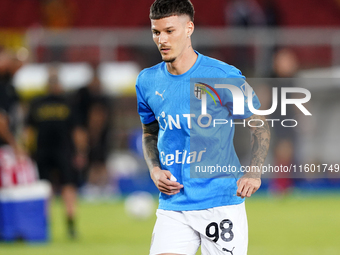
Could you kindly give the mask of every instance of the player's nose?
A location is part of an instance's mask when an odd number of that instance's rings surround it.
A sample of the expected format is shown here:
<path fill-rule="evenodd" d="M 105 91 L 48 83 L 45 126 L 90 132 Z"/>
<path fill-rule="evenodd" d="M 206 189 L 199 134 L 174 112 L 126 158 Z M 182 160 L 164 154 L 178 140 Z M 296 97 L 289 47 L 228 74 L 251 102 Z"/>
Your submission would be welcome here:
<path fill-rule="evenodd" d="M 159 44 L 161 45 L 165 43 L 166 43 L 168 38 L 167 39 L 167 34 L 165 33 L 160 33 L 158 39 Z"/>

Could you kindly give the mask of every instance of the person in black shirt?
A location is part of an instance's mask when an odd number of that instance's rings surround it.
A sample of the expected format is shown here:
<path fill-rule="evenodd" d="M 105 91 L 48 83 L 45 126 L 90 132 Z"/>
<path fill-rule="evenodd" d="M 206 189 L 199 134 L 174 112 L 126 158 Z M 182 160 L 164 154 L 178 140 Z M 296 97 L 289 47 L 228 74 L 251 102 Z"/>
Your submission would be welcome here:
<path fill-rule="evenodd" d="M 74 220 L 75 216 L 77 192 L 76 188 L 77 176 L 73 163 L 75 148 L 79 145 L 74 143 L 73 135 L 78 131 L 74 121 L 74 116 L 70 105 L 64 96 L 62 88 L 56 75 L 52 75 L 49 79 L 48 90 L 48 95 L 38 98 L 32 102 L 27 119 L 27 125 L 34 128 L 37 134 L 37 144 L 36 157 L 40 178 L 48 180 L 54 185 L 60 184 L 61 188 L 61 193 L 65 206 L 68 225 L 68 233 L 73 239 L 75 236 Z M 59 183 L 56 180 L 56 172 L 59 177 Z"/>
<path fill-rule="evenodd" d="M 107 196 L 112 191 L 110 190 L 109 175 L 106 166 L 106 161 L 108 153 L 108 142 L 110 107 L 109 98 L 103 94 L 100 80 L 96 72 L 95 73 L 93 79 L 88 85 L 79 89 L 75 95 L 74 104 L 74 108 L 76 112 L 78 122 L 82 127 L 84 132 L 86 133 L 88 146 L 88 181 L 85 190 L 85 196 L 93 197 L 94 196 Z"/>

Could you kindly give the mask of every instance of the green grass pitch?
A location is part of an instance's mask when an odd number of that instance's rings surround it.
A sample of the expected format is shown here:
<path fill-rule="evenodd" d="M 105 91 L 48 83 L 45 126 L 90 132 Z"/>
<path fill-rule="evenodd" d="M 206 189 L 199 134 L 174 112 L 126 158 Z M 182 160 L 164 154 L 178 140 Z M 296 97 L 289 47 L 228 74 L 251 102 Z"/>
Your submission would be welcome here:
<path fill-rule="evenodd" d="M 329 195 L 325 194 L 316 196 L 300 196 L 294 195 L 282 198 L 259 196 L 249 199 L 246 203 L 249 227 L 249 242 L 248 255 L 272 254 L 279 255 L 318 255 L 322 254 L 333 255 L 340 255 L 340 195 Z M 47 244 L 0 243 L 0 255 L 7 255 L 141 255 L 148 254 L 152 229 L 156 217 L 143 221 L 134 220 L 125 215 L 123 201 L 97 204 L 92 204 L 84 202 L 79 202 L 78 220 L 79 238 L 75 241 L 68 240 L 66 236 L 63 208 L 60 201 L 53 201 L 51 211 L 51 242 Z"/>

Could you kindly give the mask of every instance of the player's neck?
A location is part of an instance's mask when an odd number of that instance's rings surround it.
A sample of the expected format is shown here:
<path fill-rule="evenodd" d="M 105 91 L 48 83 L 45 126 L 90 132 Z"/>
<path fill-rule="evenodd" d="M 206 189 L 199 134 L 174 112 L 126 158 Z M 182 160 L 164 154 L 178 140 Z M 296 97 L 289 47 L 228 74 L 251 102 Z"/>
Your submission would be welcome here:
<path fill-rule="evenodd" d="M 178 75 L 182 74 L 186 72 L 194 65 L 196 61 L 198 56 L 197 55 L 191 46 L 188 46 L 191 48 L 189 48 L 179 56 L 177 57 L 175 61 L 167 63 L 167 69 L 170 73 L 174 75 Z"/>

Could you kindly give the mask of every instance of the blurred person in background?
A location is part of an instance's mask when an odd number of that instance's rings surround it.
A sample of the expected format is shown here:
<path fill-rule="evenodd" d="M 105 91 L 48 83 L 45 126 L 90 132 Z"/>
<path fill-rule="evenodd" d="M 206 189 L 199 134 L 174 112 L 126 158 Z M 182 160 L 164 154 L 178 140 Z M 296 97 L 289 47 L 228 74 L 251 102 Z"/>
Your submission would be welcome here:
<path fill-rule="evenodd" d="M 17 112 L 17 107 L 19 104 L 19 98 L 13 85 L 12 81 L 15 73 L 20 68 L 22 63 L 11 55 L 11 54 L 5 51 L 0 51 L 0 146 L 7 145 L 11 146 L 18 160 L 20 154 L 24 153 L 21 147 L 18 143 L 15 138 L 15 123 Z"/>
<path fill-rule="evenodd" d="M 276 1 L 268 0 L 264 0 L 260 1 L 261 5 L 255 0 L 227 0 L 225 11 L 225 15 L 226 23 L 231 26 L 239 27 L 274 26 L 278 26 L 280 22 L 280 16 L 279 9 L 277 5 Z"/>
<path fill-rule="evenodd" d="M 52 184 L 55 192 L 61 187 L 61 195 L 65 206 L 68 234 L 70 238 L 75 238 L 76 234 L 75 223 L 78 179 L 80 174 L 78 170 L 82 168 L 86 161 L 82 156 L 82 151 L 86 150 L 86 144 L 82 143 L 82 139 L 78 138 L 82 136 L 81 131 L 76 125 L 75 118 L 70 103 L 66 100 L 62 86 L 59 82 L 56 70 L 52 68 L 48 82 L 48 94 L 32 101 L 27 118 L 27 128 L 26 132 L 33 132 L 28 129 L 33 129 L 37 135 L 35 158 L 37 162 L 40 178 L 41 179 L 49 180 Z"/>
<path fill-rule="evenodd" d="M 294 79 L 299 67 L 299 63 L 295 54 L 291 49 L 285 48 L 277 49 L 273 57 L 273 67 L 272 78 L 274 78 L 272 87 L 278 87 L 278 98 L 281 99 L 281 88 L 286 87 L 294 87 Z M 278 125 L 273 128 L 273 132 L 274 164 L 280 166 L 280 165 L 287 166 L 293 163 L 297 163 L 295 158 L 296 132 L 294 128 L 289 128 Z M 271 191 L 277 194 L 285 194 L 293 186 L 293 182 L 288 173 L 280 173 L 277 180 L 274 178 L 270 186 Z M 293 105 L 286 105 L 286 119 L 295 119 L 296 111 L 297 108 Z M 279 101 L 277 109 L 270 117 L 273 119 L 281 119 L 281 104 Z M 287 94 L 287 98 L 291 98 L 289 94 Z"/>
<path fill-rule="evenodd" d="M 262 5 L 266 23 L 267 26 L 272 27 L 279 26 L 280 22 L 281 22 L 280 17 L 281 19 L 281 14 L 279 10 L 280 10 L 277 4 L 277 1 L 269 0 L 264 0 Z"/>
<path fill-rule="evenodd" d="M 96 71 L 95 72 L 92 81 L 85 87 L 80 88 L 77 92 L 74 100 L 75 106 L 75 110 L 79 124 L 82 128 L 83 134 L 83 141 L 87 143 L 88 147 L 88 166 L 88 177 L 86 186 L 84 188 L 84 196 L 89 199 L 94 199 L 102 197 L 106 198 L 110 196 L 112 191 L 111 188 L 109 175 L 106 166 L 106 161 L 108 153 L 108 141 L 109 119 L 110 110 L 109 99 L 102 91 L 102 88 L 100 80 Z"/>
<path fill-rule="evenodd" d="M 237 28 L 241 29 L 248 28 L 265 26 L 266 24 L 264 13 L 260 5 L 254 0 L 227 0 L 225 8 L 225 21 L 227 25 L 232 28 Z M 234 64 L 236 66 L 245 72 L 252 69 L 251 64 L 249 60 L 249 56 L 251 56 L 251 49 L 247 46 L 243 45 L 233 46 L 233 54 L 231 60 Z"/>
<path fill-rule="evenodd" d="M 254 0 L 232 0 L 227 3 L 225 11 L 226 23 L 232 26 L 238 27 L 242 27 L 261 26 L 266 25 L 266 20 L 264 12 L 259 4 Z"/>
<path fill-rule="evenodd" d="M 270 27 L 279 25 L 280 21 L 280 13 L 276 1 L 268 0 L 264 0 L 260 1 L 261 5 L 260 5 L 258 0 L 226 0 L 225 9 L 225 22 L 228 27 L 240 29 L 253 29 Z M 253 55 L 253 48 L 245 45 L 235 45 L 233 48 L 233 53 L 231 57 L 233 63 L 245 72 L 252 72 L 253 68 L 249 56 Z M 262 57 L 267 61 L 263 63 L 271 63 L 272 58 L 273 47 L 268 45 L 268 46 L 262 49 Z M 257 75 L 264 76 L 268 76 L 270 69 L 270 64 L 257 67 L 258 71 Z"/>

